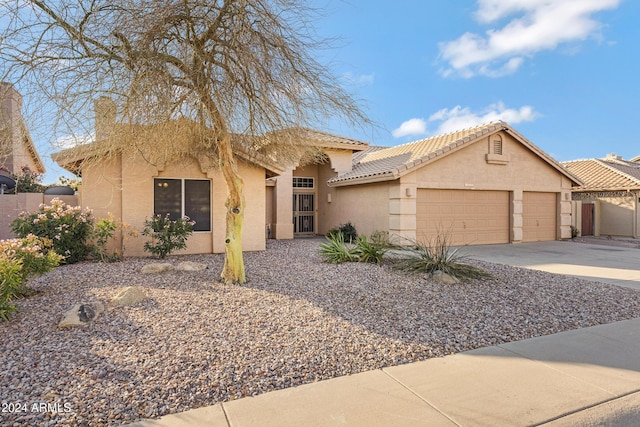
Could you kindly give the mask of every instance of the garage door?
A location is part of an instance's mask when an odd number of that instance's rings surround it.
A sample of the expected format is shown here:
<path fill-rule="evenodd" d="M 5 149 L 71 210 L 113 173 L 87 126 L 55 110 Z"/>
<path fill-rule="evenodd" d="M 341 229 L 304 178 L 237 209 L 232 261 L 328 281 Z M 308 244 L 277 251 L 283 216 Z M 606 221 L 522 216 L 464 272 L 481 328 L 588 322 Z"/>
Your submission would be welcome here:
<path fill-rule="evenodd" d="M 433 239 L 439 232 L 448 234 L 452 245 L 509 243 L 509 193 L 505 191 L 442 190 L 430 189 L 419 189 L 417 196 L 416 232 L 418 240 L 426 240 Z"/>
<path fill-rule="evenodd" d="M 557 211 L 556 208 L 556 193 L 532 192 L 523 192 L 523 242 L 530 242 L 556 240 L 557 233 L 556 220 Z"/>

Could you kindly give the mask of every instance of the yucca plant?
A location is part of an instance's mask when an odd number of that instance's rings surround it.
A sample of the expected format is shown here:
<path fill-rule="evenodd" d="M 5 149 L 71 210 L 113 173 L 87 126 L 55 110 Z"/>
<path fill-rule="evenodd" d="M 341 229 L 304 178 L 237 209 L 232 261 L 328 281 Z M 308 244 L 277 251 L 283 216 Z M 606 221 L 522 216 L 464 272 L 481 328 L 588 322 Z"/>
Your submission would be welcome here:
<path fill-rule="evenodd" d="M 345 241 L 343 233 L 329 233 L 326 237 L 326 242 L 320 243 L 320 253 L 324 261 L 327 262 L 336 264 L 346 262 L 357 261 L 358 259 L 352 248 L 348 247 Z"/>
<path fill-rule="evenodd" d="M 432 273 L 436 271 L 440 271 L 458 279 L 466 279 L 486 277 L 491 276 L 486 271 L 464 263 L 465 257 L 460 251 L 462 247 L 451 247 L 448 235 L 439 232 L 434 238 L 427 242 L 417 241 L 411 241 L 411 245 L 404 249 L 411 254 L 396 262 L 396 267 L 404 271 L 419 273 Z"/>
<path fill-rule="evenodd" d="M 356 240 L 353 252 L 357 257 L 359 262 L 374 263 L 380 265 L 384 255 L 390 248 L 388 232 L 373 232 L 369 239 L 366 235 L 359 236 Z"/>

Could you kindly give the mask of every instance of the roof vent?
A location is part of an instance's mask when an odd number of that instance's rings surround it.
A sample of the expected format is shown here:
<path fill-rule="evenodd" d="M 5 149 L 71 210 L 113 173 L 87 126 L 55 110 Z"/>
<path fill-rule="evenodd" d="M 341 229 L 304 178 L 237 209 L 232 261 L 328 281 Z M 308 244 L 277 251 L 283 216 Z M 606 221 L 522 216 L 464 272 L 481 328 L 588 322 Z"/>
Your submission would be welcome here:
<path fill-rule="evenodd" d="M 606 156 L 606 160 L 622 160 L 622 157 L 617 155 L 614 153 L 608 153 Z"/>

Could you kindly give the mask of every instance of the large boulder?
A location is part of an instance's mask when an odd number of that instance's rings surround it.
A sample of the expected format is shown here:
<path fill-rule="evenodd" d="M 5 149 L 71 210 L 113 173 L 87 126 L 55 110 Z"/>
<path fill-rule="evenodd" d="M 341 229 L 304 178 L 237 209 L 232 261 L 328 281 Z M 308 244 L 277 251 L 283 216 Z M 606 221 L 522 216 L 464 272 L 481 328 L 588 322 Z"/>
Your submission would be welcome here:
<path fill-rule="evenodd" d="M 153 264 L 148 264 L 142 267 L 141 272 L 143 274 L 156 274 L 174 271 L 175 269 L 173 265 L 169 263 L 151 263 Z"/>
<path fill-rule="evenodd" d="M 74 305 L 74 307 L 67 311 L 58 325 L 58 327 L 63 328 L 81 326 L 85 326 L 87 325 L 97 318 L 98 315 L 104 311 L 104 305 L 99 302 L 95 302 L 91 303 L 81 303 Z"/>
<path fill-rule="evenodd" d="M 207 267 L 205 264 L 193 262 L 191 261 L 183 261 L 178 264 L 177 269 L 183 271 L 201 271 L 207 269 Z"/>
<path fill-rule="evenodd" d="M 139 286 L 131 286 L 121 290 L 109 303 L 109 306 L 114 306 L 118 307 L 134 305 L 142 301 L 147 298 L 147 297 L 143 289 Z"/>
<path fill-rule="evenodd" d="M 460 280 L 440 270 L 435 270 L 430 275 L 432 279 L 440 283 L 445 284 L 456 284 L 460 283 Z"/>

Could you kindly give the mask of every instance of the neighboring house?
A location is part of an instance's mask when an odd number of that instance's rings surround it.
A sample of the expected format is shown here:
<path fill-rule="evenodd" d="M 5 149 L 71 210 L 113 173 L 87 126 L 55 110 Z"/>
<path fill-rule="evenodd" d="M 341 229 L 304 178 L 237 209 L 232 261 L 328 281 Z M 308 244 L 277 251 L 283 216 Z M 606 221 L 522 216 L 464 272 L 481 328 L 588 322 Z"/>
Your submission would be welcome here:
<path fill-rule="evenodd" d="M 633 158 L 629 161 L 633 162 L 640 163 L 640 156 L 637 156 Z"/>
<path fill-rule="evenodd" d="M 339 224 L 352 222 L 360 233 L 369 234 L 377 230 L 385 231 L 405 242 L 431 239 L 438 233 L 447 234 L 452 244 L 483 244 L 527 242 L 571 238 L 571 188 L 582 183 L 578 178 L 504 122 L 495 122 L 394 147 L 368 147 L 367 143 L 327 135 L 328 161 L 323 164 L 288 169 L 286 173 L 271 180 L 268 195 L 275 201 L 267 203 L 267 226 L 275 238 L 287 238 L 325 233 Z"/>
<path fill-rule="evenodd" d="M 45 167 L 36 149 L 27 129 L 21 114 L 22 97 L 11 83 L 0 82 L 0 175 L 10 176 L 25 171 L 40 174 L 45 173 Z"/>
<path fill-rule="evenodd" d="M 639 207 L 640 187 L 640 165 L 638 158 L 627 161 L 614 154 L 609 154 L 603 159 L 592 159 L 563 162 L 564 166 L 583 181 L 583 185 L 573 189 L 574 211 L 574 225 L 583 236 L 593 235 L 598 236 L 605 236 L 640 237 L 640 211 Z"/>

